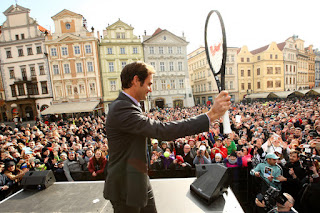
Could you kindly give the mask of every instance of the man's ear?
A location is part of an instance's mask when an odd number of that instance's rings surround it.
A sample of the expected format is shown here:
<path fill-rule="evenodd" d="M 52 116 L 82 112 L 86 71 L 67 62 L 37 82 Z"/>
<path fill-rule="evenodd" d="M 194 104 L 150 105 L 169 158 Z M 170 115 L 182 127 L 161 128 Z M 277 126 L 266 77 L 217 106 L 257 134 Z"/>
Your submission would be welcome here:
<path fill-rule="evenodd" d="M 140 85 L 140 80 L 138 76 L 136 75 L 135 75 L 132 81 L 132 85 Z"/>

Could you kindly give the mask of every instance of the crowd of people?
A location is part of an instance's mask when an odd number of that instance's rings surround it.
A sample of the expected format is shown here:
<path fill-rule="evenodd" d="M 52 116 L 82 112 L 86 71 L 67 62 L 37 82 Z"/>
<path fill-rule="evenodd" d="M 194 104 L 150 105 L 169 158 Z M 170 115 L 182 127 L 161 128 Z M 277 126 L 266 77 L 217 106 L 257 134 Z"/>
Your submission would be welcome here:
<path fill-rule="evenodd" d="M 252 167 L 250 174 L 263 179 L 266 184 L 261 186 L 261 191 L 265 191 L 269 185 L 291 195 L 295 201 L 295 207 L 300 208 L 301 192 L 305 183 L 319 183 L 319 162 L 315 156 L 319 156 L 320 146 L 320 102 L 316 99 L 272 101 L 267 102 L 239 103 L 233 105 L 230 113 L 232 133 L 225 136 L 222 131 L 222 121 L 218 120 L 212 124 L 209 131 L 177 139 L 173 141 L 163 141 L 159 138 L 151 139 L 148 145 L 149 157 L 149 169 L 158 171 L 167 170 L 190 170 L 198 164 L 206 164 L 219 163 L 229 167 Z M 90 172 L 92 180 L 104 178 L 107 174 L 108 154 L 108 142 L 106 134 L 104 116 L 86 116 L 77 118 L 62 119 L 55 121 L 41 120 L 34 126 L 21 126 L 18 122 L 14 128 L 7 125 L 1 124 L 0 129 L 0 147 L 1 151 L 0 170 L 0 187 L 2 199 L 19 186 L 19 182 L 27 171 L 36 171 L 51 170 L 57 173 L 64 174 L 68 181 L 77 180 L 77 172 L 86 171 Z M 156 108 L 145 114 L 149 117 L 163 122 L 179 120 L 191 117 L 207 111 L 207 106 L 196 106 L 191 108 Z"/>

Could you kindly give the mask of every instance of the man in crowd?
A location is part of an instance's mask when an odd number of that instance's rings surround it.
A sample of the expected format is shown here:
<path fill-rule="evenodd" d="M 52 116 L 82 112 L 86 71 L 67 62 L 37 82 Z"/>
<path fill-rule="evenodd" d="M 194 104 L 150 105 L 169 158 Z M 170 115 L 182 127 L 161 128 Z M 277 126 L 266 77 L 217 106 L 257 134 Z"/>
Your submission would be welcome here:
<path fill-rule="evenodd" d="M 222 92 L 216 97 L 215 102 L 210 111 L 204 114 L 188 119 L 182 121 L 162 123 L 144 116 L 140 107 L 140 101 L 146 100 L 147 94 L 153 90 L 151 88 L 153 81 L 154 68 L 142 62 L 134 62 L 125 66 L 120 75 L 123 90 L 115 101 L 111 105 L 107 118 L 106 127 L 110 154 L 107 177 L 104 190 L 104 197 L 110 200 L 116 213 L 121 212 L 156 212 L 156 208 L 150 183 L 147 175 L 146 142 L 146 137 L 158 138 L 164 140 L 172 140 L 183 136 L 190 135 L 209 130 L 209 124 L 223 115 L 226 110 L 231 106 L 230 97 L 227 92 Z M 127 146 L 127 150 L 122 148 Z"/>

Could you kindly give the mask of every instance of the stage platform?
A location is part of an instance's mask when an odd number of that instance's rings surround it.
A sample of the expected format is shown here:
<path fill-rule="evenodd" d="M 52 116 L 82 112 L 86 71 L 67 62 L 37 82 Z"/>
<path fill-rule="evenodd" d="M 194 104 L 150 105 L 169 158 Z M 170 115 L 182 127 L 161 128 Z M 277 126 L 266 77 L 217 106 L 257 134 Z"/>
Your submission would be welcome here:
<path fill-rule="evenodd" d="M 57 182 L 45 190 L 39 191 L 21 190 L 8 198 L 0 202 L 0 212 L 37 212 L 41 213 L 48 212 L 95 212 L 114 213 L 110 201 L 104 199 L 102 193 L 103 193 L 104 181 L 96 181 L 94 182 Z M 190 185 L 196 178 L 184 178 L 182 179 L 152 179 L 151 183 L 154 192 L 157 209 L 159 213 L 187 213 L 210 212 L 243 212 L 242 208 L 230 188 L 228 190 L 225 194 L 208 206 L 209 205 L 204 204 L 190 193 Z"/>

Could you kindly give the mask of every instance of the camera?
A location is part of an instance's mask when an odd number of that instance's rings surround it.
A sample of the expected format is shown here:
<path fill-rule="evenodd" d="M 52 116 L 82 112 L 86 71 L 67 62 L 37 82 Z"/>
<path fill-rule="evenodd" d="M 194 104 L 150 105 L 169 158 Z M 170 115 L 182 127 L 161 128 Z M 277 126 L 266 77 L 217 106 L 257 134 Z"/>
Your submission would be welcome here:
<path fill-rule="evenodd" d="M 271 186 L 267 189 L 267 190 L 263 196 L 261 193 L 257 195 L 257 197 L 260 202 L 263 201 L 265 202 L 266 209 L 269 210 L 273 209 L 276 207 L 276 203 L 278 203 L 282 205 L 284 205 L 287 200 L 287 198 L 277 189 Z"/>

